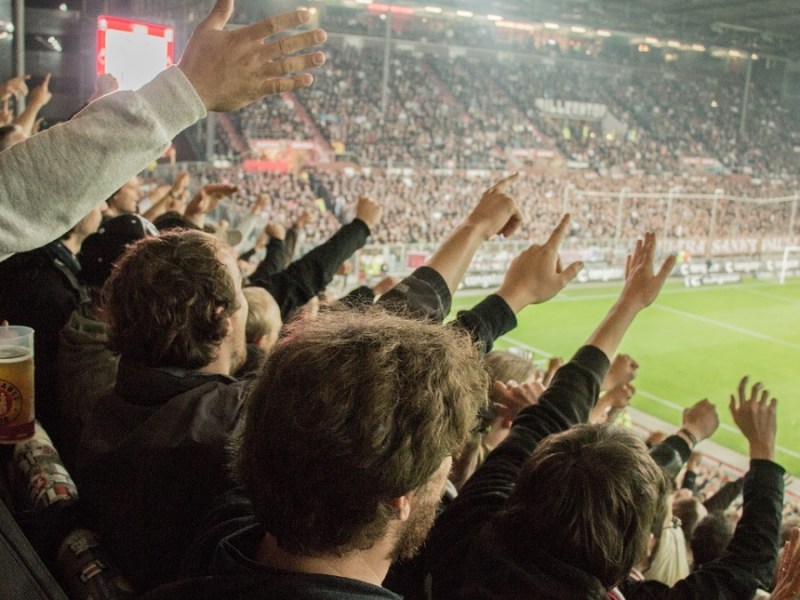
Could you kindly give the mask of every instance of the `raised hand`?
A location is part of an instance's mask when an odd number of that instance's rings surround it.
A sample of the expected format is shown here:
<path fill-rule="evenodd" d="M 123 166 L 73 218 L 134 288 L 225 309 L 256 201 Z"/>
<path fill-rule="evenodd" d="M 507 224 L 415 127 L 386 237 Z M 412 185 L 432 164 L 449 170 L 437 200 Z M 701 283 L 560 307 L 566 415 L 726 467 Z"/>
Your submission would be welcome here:
<path fill-rule="evenodd" d="M 234 193 L 238 190 L 238 186 L 229 184 L 219 183 L 205 185 L 200 189 L 187 206 L 184 213 L 185 218 L 191 220 L 200 227 L 202 227 L 205 214 L 214 210 L 222 199 Z"/>
<path fill-rule="evenodd" d="M 49 84 L 51 79 L 51 75 L 49 72 L 43 79 L 41 83 L 32 89 L 28 97 L 29 103 L 40 108 L 49 103 L 52 98 L 52 94 L 49 89 Z"/>
<path fill-rule="evenodd" d="M 357 204 L 355 218 L 356 218 L 362 221 L 372 230 L 379 221 L 383 213 L 383 207 L 376 201 L 367 197 L 360 197 Z"/>
<path fill-rule="evenodd" d="M 0 100 L 0 126 L 4 126 L 10 124 L 13 119 L 13 114 L 9 107 L 8 101 L 8 97 Z"/>
<path fill-rule="evenodd" d="M 497 397 L 502 398 L 494 402 L 494 406 L 497 412 L 498 416 L 502 418 L 502 426 L 509 429 L 513 420 L 521 410 L 528 406 L 534 405 L 538 403 L 539 398 L 546 389 L 541 383 L 536 381 L 521 384 L 511 381 L 505 383 L 501 381 L 495 381 L 493 384 L 493 389 Z"/>
<path fill-rule="evenodd" d="M 626 354 L 617 354 L 612 362 L 610 367 L 602 384 L 602 391 L 608 391 L 620 385 L 629 383 L 636 377 L 639 365 L 633 358 Z"/>
<path fill-rule="evenodd" d="M 88 101 L 91 102 L 99 98 L 109 94 L 115 92 L 119 89 L 119 82 L 113 74 L 109 73 L 103 73 L 96 77 L 94 90 Z"/>
<path fill-rule="evenodd" d="M 26 81 L 30 79 L 31 75 L 27 74 L 8 79 L 0 84 L 0 99 L 5 99 L 11 96 L 19 97 L 28 95 L 29 91 Z"/>
<path fill-rule="evenodd" d="M 563 269 L 558 251 L 567 233 L 570 216 L 566 214 L 543 245 L 532 245 L 513 260 L 497 294 L 503 298 L 512 310 L 516 313 L 529 304 L 541 303 L 550 299 L 563 289 L 578 273 L 583 267 L 582 262 L 574 262 Z"/>
<path fill-rule="evenodd" d="M 313 222 L 313 214 L 308 209 L 304 209 L 300 214 L 295 221 L 294 226 L 297 228 L 301 228 Z"/>
<path fill-rule="evenodd" d="M 273 222 L 269 222 L 264 228 L 264 232 L 268 237 L 279 240 L 284 240 L 286 235 L 286 230 L 284 226 L 278 223 Z"/>
<path fill-rule="evenodd" d="M 269 205 L 271 199 L 269 195 L 263 193 L 259 194 L 256 200 L 253 204 L 251 208 L 251 214 L 257 215 L 261 213 L 267 209 Z"/>
<path fill-rule="evenodd" d="M 695 443 L 711 437 L 719 426 L 719 417 L 717 413 L 715 405 L 711 403 L 708 399 L 703 399 L 683 411 L 683 415 L 682 428 L 687 430 L 694 438 L 690 444 L 690 448 Z"/>
<path fill-rule="evenodd" d="M 621 383 L 602 395 L 595 406 L 590 412 L 588 421 L 593 424 L 602 424 L 607 422 L 612 411 L 616 412 L 629 406 L 631 399 L 635 393 L 635 387 L 627 383 Z"/>
<path fill-rule="evenodd" d="M 730 396 L 730 410 L 734 421 L 748 441 L 750 446 L 750 458 L 774 460 L 777 423 L 776 413 L 777 407 L 777 398 L 770 398 L 768 390 L 763 389 L 762 383 L 758 382 L 753 385 L 748 398 L 747 389 L 748 379 L 747 375 L 740 380 L 737 393 Z"/>
<path fill-rule="evenodd" d="M 189 181 L 190 175 L 188 171 L 180 171 L 176 176 L 171 189 L 171 194 L 175 197 L 183 199 L 183 198 L 186 193 L 186 189 Z"/>
<path fill-rule="evenodd" d="M 521 212 L 517 204 L 505 191 L 518 177 L 519 173 L 515 173 L 496 184 L 485 192 L 476 206 L 467 218 L 467 222 L 481 229 L 484 240 L 498 234 L 508 237 L 518 229 L 522 222 Z"/>
<path fill-rule="evenodd" d="M 654 274 L 654 267 L 656 240 L 654 233 L 649 232 L 644 235 L 644 240 L 637 240 L 636 246 L 633 253 L 627 257 L 625 283 L 620 299 L 630 303 L 635 307 L 641 309 L 650 305 L 657 297 L 664 283 L 674 267 L 677 259 L 673 256 L 669 256 L 662 265 L 658 272 Z"/>
<path fill-rule="evenodd" d="M 235 30 L 223 30 L 233 12 L 234 0 L 217 0 L 216 5 L 195 30 L 178 65 L 192 84 L 208 110 L 225 112 L 237 109 L 266 95 L 285 92 L 311 85 L 313 78 L 311 74 L 301 72 L 322 65 L 326 57 L 320 52 L 295 55 L 325 41 L 327 36 L 321 29 L 291 35 L 272 41 L 267 39 L 281 32 L 305 25 L 310 19 L 310 13 L 304 9 L 287 12 Z"/>
<path fill-rule="evenodd" d="M 658 273 L 654 273 L 655 235 L 648 232 L 643 240 L 638 240 L 633 253 L 628 256 L 624 286 L 617 301 L 612 307 L 607 315 L 587 341 L 587 345 L 592 345 L 603 351 L 610 360 L 616 353 L 619 345 L 628 329 L 635 319 L 639 312 L 654 301 L 675 264 L 675 257 L 671 256 L 664 262 Z"/>
<path fill-rule="evenodd" d="M 563 357 L 551 357 L 548 361 L 548 366 L 541 379 L 544 386 L 547 387 L 549 386 L 557 370 L 563 366 L 565 362 Z"/>

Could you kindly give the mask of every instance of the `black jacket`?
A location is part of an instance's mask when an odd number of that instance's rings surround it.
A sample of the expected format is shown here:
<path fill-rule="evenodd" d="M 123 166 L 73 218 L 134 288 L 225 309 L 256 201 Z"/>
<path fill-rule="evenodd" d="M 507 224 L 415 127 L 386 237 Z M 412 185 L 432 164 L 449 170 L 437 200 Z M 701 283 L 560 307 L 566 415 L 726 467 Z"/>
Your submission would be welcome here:
<path fill-rule="evenodd" d="M 508 439 L 491 454 L 436 523 L 429 542 L 429 552 L 434 600 L 525 600 L 529 599 L 606 600 L 607 593 L 598 580 L 586 572 L 557 560 L 543 552 L 520 555 L 498 535 L 491 522 L 492 517 L 504 508 L 514 486 L 522 464 L 544 438 L 586 420 L 608 366 L 608 360 L 598 349 L 588 346 L 581 349 L 571 362 L 558 371 L 550 387 L 542 396 L 538 405 L 524 409 L 515 421 Z M 770 461 L 753 460 L 745 482 L 745 507 L 733 540 L 724 557 L 697 571 L 671 588 L 657 582 L 626 582 L 620 588 L 626 600 L 647 599 L 682 600 L 706 598 L 751 600 L 757 587 L 767 585 L 774 569 L 783 495 L 783 468 Z M 688 447 L 674 438 L 664 449 L 663 457 L 688 454 Z M 567 490 L 553 490 L 553 493 L 571 493 Z"/>
<path fill-rule="evenodd" d="M 29 252 L 17 254 L 0 263 L 0 320 L 6 320 L 13 325 L 24 325 L 34 328 L 36 415 L 57 445 L 60 439 L 60 409 L 58 405 L 56 364 L 60 332 L 74 310 L 87 295 L 79 280 L 81 267 L 75 256 L 58 240 L 43 247 Z"/>

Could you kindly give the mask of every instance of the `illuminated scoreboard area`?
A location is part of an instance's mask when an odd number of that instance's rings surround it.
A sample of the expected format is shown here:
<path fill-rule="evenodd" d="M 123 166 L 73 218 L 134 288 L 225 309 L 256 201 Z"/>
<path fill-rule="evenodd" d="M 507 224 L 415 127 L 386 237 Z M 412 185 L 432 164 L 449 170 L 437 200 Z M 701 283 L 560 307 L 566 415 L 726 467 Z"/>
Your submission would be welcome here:
<path fill-rule="evenodd" d="M 117 79 L 122 90 L 130 90 L 137 89 L 149 81 L 156 75 L 174 63 L 174 29 L 169 26 L 155 24 L 103 15 L 97 18 L 97 51 L 96 66 L 98 75 L 109 73 Z"/>

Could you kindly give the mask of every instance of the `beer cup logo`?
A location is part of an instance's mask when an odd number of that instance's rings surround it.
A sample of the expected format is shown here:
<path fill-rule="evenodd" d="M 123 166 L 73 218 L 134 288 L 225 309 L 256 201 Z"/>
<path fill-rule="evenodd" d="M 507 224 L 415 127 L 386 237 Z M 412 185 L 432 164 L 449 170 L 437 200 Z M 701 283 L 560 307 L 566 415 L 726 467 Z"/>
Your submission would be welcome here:
<path fill-rule="evenodd" d="M 22 401 L 22 396 L 20 390 L 11 382 L 0 380 L 0 425 L 5 425 L 14 421 L 17 417 L 21 409 Z"/>

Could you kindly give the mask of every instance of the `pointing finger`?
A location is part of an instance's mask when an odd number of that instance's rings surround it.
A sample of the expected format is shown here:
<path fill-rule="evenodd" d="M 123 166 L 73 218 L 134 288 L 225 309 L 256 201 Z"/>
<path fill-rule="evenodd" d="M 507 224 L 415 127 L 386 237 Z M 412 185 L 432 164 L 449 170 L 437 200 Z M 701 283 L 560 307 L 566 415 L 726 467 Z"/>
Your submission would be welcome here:
<path fill-rule="evenodd" d="M 551 233 L 545 245 L 549 246 L 554 249 L 558 249 L 566 236 L 570 219 L 570 214 L 568 213 L 563 216 L 561 220 Z"/>
<path fill-rule="evenodd" d="M 505 178 L 500 181 L 487 191 L 487 193 L 502 191 L 514 182 L 518 177 L 520 173 L 516 172 L 509 176 Z"/>

